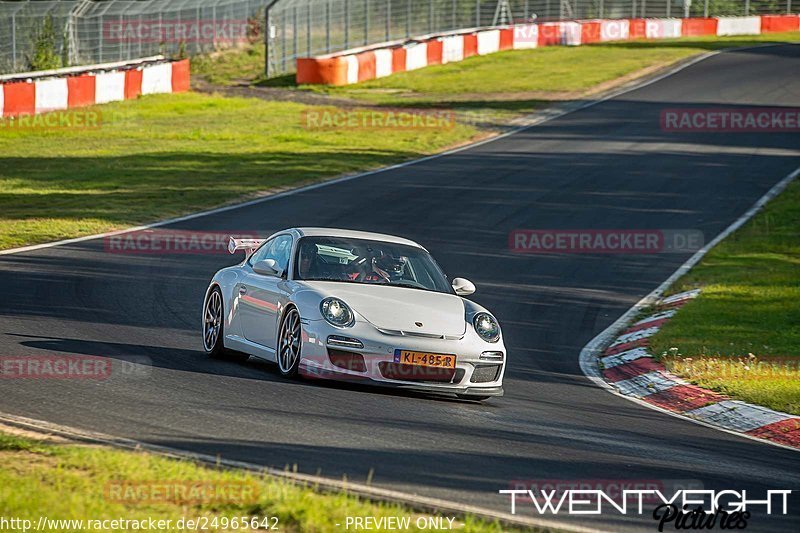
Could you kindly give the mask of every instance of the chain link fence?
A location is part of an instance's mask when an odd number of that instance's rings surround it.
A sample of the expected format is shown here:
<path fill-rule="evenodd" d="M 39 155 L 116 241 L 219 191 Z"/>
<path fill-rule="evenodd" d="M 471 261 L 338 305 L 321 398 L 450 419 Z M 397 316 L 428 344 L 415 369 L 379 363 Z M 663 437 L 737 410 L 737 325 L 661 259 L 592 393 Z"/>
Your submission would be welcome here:
<path fill-rule="evenodd" d="M 536 20 L 540 21 L 603 18 L 711 16 L 780 13 L 797 13 L 800 0 L 276 0 L 0 0 L 0 74 L 32 70 L 127 60 L 158 54 L 177 57 L 191 55 L 263 39 L 265 8 L 269 6 L 268 64 L 270 76 L 294 72 L 296 58 L 329 53 L 380 42 L 398 40 L 429 33 Z"/>
<path fill-rule="evenodd" d="M 320 55 L 375 43 L 402 39 L 431 33 L 536 20 L 543 21 L 574 19 L 661 17 L 715 16 L 798 12 L 790 0 L 280 0 L 269 11 L 270 36 L 269 57 L 269 75 L 283 74 L 294 71 L 296 58 Z"/>
<path fill-rule="evenodd" d="M 23 0 L 19 1 L 0 1 L 0 73 L 8 73 L 127 60 L 160 54 L 177 57 L 211 51 L 255 39 L 261 40 L 266 0 Z"/>

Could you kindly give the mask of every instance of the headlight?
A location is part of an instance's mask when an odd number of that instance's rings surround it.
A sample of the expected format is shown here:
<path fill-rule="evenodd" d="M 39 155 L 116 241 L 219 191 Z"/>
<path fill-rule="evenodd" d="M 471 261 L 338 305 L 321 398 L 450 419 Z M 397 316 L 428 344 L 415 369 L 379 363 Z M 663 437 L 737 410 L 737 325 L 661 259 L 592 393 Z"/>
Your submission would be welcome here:
<path fill-rule="evenodd" d="M 348 327 L 353 325 L 354 321 L 354 315 L 352 311 L 344 301 L 334 297 L 330 297 L 324 299 L 321 303 L 320 307 L 323 317 L 332 325 L 338 327 Z"/>
<path fill-rule="evenodd" d="M 483 340 L 494 343 L 498 341 L 500 337 L 500 330 L 499 325 L 495 319 L 489 313 L 481 312 L 475 315 L 473 319 L 473 323 L 475 330 Z"/>

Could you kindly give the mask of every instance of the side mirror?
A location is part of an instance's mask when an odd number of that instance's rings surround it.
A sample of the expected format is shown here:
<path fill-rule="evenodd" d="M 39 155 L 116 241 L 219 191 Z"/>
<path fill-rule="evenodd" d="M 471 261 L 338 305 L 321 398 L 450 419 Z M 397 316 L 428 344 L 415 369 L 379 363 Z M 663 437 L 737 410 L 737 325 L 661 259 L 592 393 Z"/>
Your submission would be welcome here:
<path fill-rule="evenodd" d="M 253 271 L 258 274 L 272 276 L 280 276 L 282 273 L 281 269 L 277 266 L 277 262 L 273 259 L 266 259 L 256 263 L 253 267 Z"/>
<path fill-rule="evenodd" d="M 463 278 L 454 278 L 452 281 L 452 286 L 456 294 L 460 296 L 466 296 L 472 294 L 477 290 L 474 284 L 468 280 Z"/>

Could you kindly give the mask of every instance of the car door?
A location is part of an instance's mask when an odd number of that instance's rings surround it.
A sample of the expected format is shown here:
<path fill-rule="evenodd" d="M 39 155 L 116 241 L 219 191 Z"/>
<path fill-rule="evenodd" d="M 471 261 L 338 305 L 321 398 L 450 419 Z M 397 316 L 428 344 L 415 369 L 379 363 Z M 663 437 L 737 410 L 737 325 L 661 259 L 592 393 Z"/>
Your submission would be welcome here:
<path fill-rule="evenodd" d="M 248 260 L 245 275 L 238 289 L 240 300 L 239 309 L 243 334 L 247 340 L 259 344 L 273 353 L 276 345 L 277 324 L 281 303 L 286 295 L 285 282 L 293 241 L 292 235 L 278 235 L 266 243 Z M 267 259 L 273 259 L 282 271 L 281 276 L 260 274 L 253 271 L 253 265 Z"/>

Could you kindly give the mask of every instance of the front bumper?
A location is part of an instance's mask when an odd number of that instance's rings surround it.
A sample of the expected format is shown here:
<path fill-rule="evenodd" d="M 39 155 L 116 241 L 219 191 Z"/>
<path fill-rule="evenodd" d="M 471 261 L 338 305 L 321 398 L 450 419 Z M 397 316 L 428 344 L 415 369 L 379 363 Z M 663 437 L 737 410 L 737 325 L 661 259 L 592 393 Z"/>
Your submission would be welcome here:
<path fill-rule="evenodd" d="M 324 320 L 303 320 L 303 343 L 299 371 L 305 377 L 364 383 L 430 392 L 451 393 L 469 396 L 500 396 L 504 393 L 502 385 L 506 364 L 506 350 L 502 339 L 495 343 L 487 343 L 478 336 L 471 327 L 467 327 L 464 335 L 459 338 L 443 338 L 409 335 L 388 334 L 363 321 L 357 321 L 353 327 L 341 329 L 333 327 Z M 416 374 L 420 367 L 414 367 L 414 375 L 402 372 L 408 367 L 394 362 L 394 352 L 399 349 L 440 354 L 451 354 L 456 356 L 456 366 L 449 376 L 436 369 L 422 369 L 422 375 Z M 329 345 L 328 338 L 332 336 L 348 337 L 360 341 L 364 347 Z M 357 365 L 343 365 L 341 359 L 336 356 L 337 351 L 349 354 L 360 354 Z M 486 352 L 500 352 L 502 357 L 487 358 Z M 331 360 L 332 352 L 337 365 Z"/>

